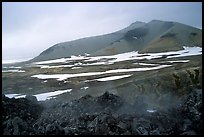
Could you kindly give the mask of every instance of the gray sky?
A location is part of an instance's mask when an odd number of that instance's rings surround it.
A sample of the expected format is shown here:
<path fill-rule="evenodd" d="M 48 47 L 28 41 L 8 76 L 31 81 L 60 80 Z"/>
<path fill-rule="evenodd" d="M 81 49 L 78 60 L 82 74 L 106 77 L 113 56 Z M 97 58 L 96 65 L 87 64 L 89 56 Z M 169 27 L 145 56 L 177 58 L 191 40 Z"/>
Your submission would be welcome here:
<path fill-rule="evenodd" d="M 69 2 L 63 3 L 62 2 L 58 3 L 28 2 L 29 3 L 21 2 L 3 2 L 2 13 L 2 59 L 4 60 L 23 59 L 32 58 L 40 54 L 44 50 L 60 42 L 68 41 L 90 36 L 93 36 L 110 33 L 124 28 L 136 21 L 148 22 L 154 19 L 168 21 L 175 21 L 196 27 L 202 29 L 202 2 L 152 2 L 110 2 L 106 3 L 96 2 L 86 3 L 79 2 L 73 3 Z"/>

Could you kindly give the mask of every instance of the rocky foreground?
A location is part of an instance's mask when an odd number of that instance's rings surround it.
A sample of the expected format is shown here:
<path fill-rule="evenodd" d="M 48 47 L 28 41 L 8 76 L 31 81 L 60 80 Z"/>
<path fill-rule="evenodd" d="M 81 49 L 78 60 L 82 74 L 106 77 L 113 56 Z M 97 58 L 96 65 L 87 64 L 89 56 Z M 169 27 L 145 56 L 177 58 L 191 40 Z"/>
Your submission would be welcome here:
<path fill-rule="evenodd" d="M 168 111 L 157 110 L 150 112 L 147 111 L 147 106 L 141 97 L 136 98 L 134 104 L 130 104 L 126 102 L 120 97 L 107 92 L 98 97 L 94 97 L 87 95 L 77 100 L 69 102 L 61 102 L 54 100 L 55 99 L 42 102 L 37 102 L 37 99 L 33 96 L 28 96 L 25 98 L 16 99 L 12 98 L 12 99 L 2 96 L 2 104 L 3 134 L 6 135 L 193 135 L 202 134 L 202 119 L 201 115 L 202 105 L 202 89 L 196 89 L 182 99 L 182 103 L 175 107 L 169 108 Z"/>

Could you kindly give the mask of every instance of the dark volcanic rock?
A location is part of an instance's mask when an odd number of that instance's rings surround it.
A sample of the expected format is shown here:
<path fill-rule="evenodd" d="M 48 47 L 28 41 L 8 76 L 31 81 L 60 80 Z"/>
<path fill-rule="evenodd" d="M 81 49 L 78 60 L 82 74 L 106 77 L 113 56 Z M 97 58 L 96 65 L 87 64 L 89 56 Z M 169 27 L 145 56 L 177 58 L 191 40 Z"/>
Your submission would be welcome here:
<path fill-rule="evenodd" d="M 202 132 L 202 89 L 196 89 L 198 90 L 194 90 L 188 97 L 186 101 L 180 108 L 183 117 L 188 118 L 186 119 L 185 119 L 183 124 L 184 130 L 185 131 L 190 130 L 191 128 L 199 134 L 203 133 Z"/>
<path fill-rule="evenodd" d="M 103 95 L 96 98 L 96 102 L 99 104 L 104 108 L 112 110 L 116 110 L 118 109 L 123 105 L 124 101 L 120 97 L 109 93 L 110 92 L 105 92 Z"/>
<path fill-rule="evenodd" d="M 179 107 L 173 108 L 166 111 L 158 110 L 153 113 L 146 112 L 147 106 L 145 102 L 145 98 L 141 96 L 137 97 L 134 104 L 132 105 L 126 102 L 118 96 L 116 96 L 107 92 L 98 97 L 94 97 L 87 95 L 77 100 L 69 102 L 53 102 L 53 105 L 47 105 L 50 106 L 43 109 L 41 105 L 46 106 L 46 104 L 51 102 L 42 102 L 40 106 L 33 97 L 30 97 L 18 99 L 10 99 L 2 95 L 3 115 L 3 134 L 6 135 L 193 135 L 201 134 L 202 122 L 201 116 L 202 104 L 202 90 L 196 90 L 183 99 L 184 101 Z"/>
<path fill-rule="evenodd" d="M 46 127 L 46 132 L 45 130 L 46 134 L 47 135 L 63 135 L 64 133 L 64 129 L 55 121 L 54 123 L 50 124 L 49 123 Z"/>
<path fill-rule="evenodd" d="M 28 134 L 32 128 L 32 124 L 37 120 L 41 113 L 43 109 L 39 104 L 35 103 L 24 98 L 16 99 L 13 98 L 11 99 L 4 96 L 2 98 L 2 114 L 4 133 L 2 134 L 19 135 L 24 134 Z"/>

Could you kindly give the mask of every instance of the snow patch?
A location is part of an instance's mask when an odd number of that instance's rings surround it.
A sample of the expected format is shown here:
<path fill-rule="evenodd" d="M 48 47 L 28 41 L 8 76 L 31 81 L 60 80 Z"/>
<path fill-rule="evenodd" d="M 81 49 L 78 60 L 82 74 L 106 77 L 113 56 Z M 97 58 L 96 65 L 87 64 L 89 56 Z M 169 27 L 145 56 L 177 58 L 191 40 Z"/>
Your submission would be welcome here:
<path fill-rule="evenodd" d="M 67 60 L 65 58 L 61 58 L 61 59 L 50 60 L 46 61 L 42 61 L 33 63 L 34 64 L 47 64 L 56 63 L 65 62 Z"/>
<path fill-rule="evenodd" d="M 42 83 L 46 83 L 48 81 L 46 80 L 44 81 L 40 82 Z"/>
<path fill-rule="evenodd" d="M 139 54 L 138 51 L 134 51 L 125 53 L 118 54 L 106 56 L 97 56 L 93 57 L 81 56 L 71 56 L 71 58 L 64 58 L 53 60 L 44 61 L 38 62 L 33 63 L 36 64 L 44 64 L 59 63 L 63 63 L 69 61 L 83 60 L 86 62 L 99 61 L 94 64 L 94 63 L 87 64 L 79 63 L 75 63 L 75 66 L 88 65 L 99 65 L 112 63 L 130 60 L 140 60 L 145 59 L 149 60 L 164 57 L 162 56 L 167 56 L 167 58 L 173 58 L 180 57 L 197 55 L 201 55 L 202 53 L 202 48 L 198 47 L 184 47 L 183 46 L 184 50 L 175 51 L 156 53 L 149 53 Z M 103 59 L 112 59 L 112 60 L 101 62 L 100 60 Z M 68 65 L 69 66 L 63 65 L 57 67 L 71 67 Z M 46 67 L 48 68 L 54 68 L 58 66 L 50 66 L 50 67 Z M 47 68 L 45 67 L 47 66 L 43 67 L 43 68 Z M 174 55 L 177 54 L 179 55 Z"/>
<path fill-rule="evenodd" d="M 69 92 L 71 92 L 72 89 L 68 89 L 66 90 L 59 90 L 51 92 L 43 93 L 34 95 L 32 96 L 36 96 L 37 100 L 39 101 L 43 101 L 53 98 L 57 98 L 55 97 L 54 96 Z M 18 98 L 25 98 L 26 96 L 27 95 L 15 94 L 5 94 L 6 97 L 13 98 L 13 97 L 17 99 Z"/>
<path fill-rule="evenodd" d="M 24 70 L 20 70 L 14 69 L 16 70 L 2 70 L 2 72 L 26 72 Z"/>
<path fill-rule="evenodd" d="M 147 112 L 152 113 L 156 112 L 156 110 L 152 109 L 148 109 Z"/>
<path fill-rule="evenodd" d="M 97 75 L 108 74 L 113 73 L 126 72 L 130 72 L 143 71 L 154 70 L 163 68 L 173 66 L 171 65 L 162 65 L 154 67 L 140 68 L 124 69 L 120 69 L 110 70 L 102 72 L 89 72 L 85 73 L 69 74 L 54 74 L 50 75 L 44 74 L 40 74 L 31 76 L 31 77 L 35 77 L 39 79 L 58 79 L 56 80 L 60 81 L 70 78 L 75 77 L 90 76 Z"/>
<path fill-rule="evenodd" d="M 82 87 L 81 90 L 85 90 L 89 88 L 90 87 Z"/>
<path fill-rule="evenodd" d="M 172 63 L 185 63 L 191 61 L 189 60 L 177 60 L 175 61 L 165 61 L 160 63 L 164 63 L 167 62 Z"/>
<path fill-rule="evenodd" d="M 135 39 L 139 39 L 137 37 L 133 37 Z"/>
<path fill-rule="evenodd" d="M 198 47 L 184 47 L 186 46 L 182 47 L 185 49 L 177 52 L 181 54 L 179 55 L 177 55 L 166 57 L 169 58 L 184 57 L 189 56 L 198 55 L 202 55 L 202 48 Z"/>
<path fill-rule="evenodd" d="M 46 65 L 42 65 L 41 68 L 56 68 L 69 67 L 73 67 L 75 65 L 62 65 L 52 66 Z"/>
<path fill-rule="evenodd" d="M 71 92 L 72 89 L 69 89 L 65 90 L 59 90 L 51 92 L 44 93 L 33 95 L 36 96 L 37 100 L 40 101 L 44 101 L 48 99 L 55 98 L 53 96 L 59 95 L 64 93 Z"/>
<path fill-rule="evenodd" d="M 83 67 L 73 67 L 70 69 L 78 69 Z"/>
<path fill-rule="evenodd" d="M 159 64 L 155 64 L 145 63 L 133 63 L 136 64 L 146 66 L 155 66 Z"/>
<path fill-rule="evenodd" d="M 94 80 L 99 81 L 109 81 L 116 80 L 128 77 L 132 76 L 130 75 L 122 75 L 120 76 L 113 76 L 107 77 L 96 79 Z"/>
<path fill-rule="evenodd" d="M 15 97 L 22 94 L 5 94 L 6 97 L 11 98 Z"/>

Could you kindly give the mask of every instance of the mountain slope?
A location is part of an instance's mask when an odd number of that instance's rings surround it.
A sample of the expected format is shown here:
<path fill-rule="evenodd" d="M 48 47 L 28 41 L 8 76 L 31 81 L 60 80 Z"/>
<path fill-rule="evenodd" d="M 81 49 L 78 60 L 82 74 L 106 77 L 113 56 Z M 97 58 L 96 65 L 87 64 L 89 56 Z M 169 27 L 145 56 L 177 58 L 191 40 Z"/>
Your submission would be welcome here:
<path fill-rule="evenodd" d="M 165 51 L 180 50 L 182 46 L 197 46 L 202 47 L 202 31 L 198 29 L 182 24 L 178 23 L 174 23 L 174 25 L 163 34 L 158 37 L 158 38 L 151 41 L 143 50 L 143 52 L 160 52 Z"/>
<path fill-rule="evenodd" d="M 60 43 L 53 46 L 44 51 L 38 56 L 31 60 L 31 62 L 35 61 L 39 61 L 60 58 L 65 57 L 69 57 L 72 55 L 83 55 L 87 53 L 94 55 L 109 55 L 121 53 L 136 50 L 140 52 L 157 52 L 177 50 L 183 49 L 183 46 L 202 46 L 202 31 L 196 28 L 182 24 L 174 22 L 161 21 L 157 20 L 152 20 L 150 23 L 138 22 L 133 23 L 129 26 L 119 31 L 112 33 L 104 35 L 84 38 L 72 41 Z"/>

